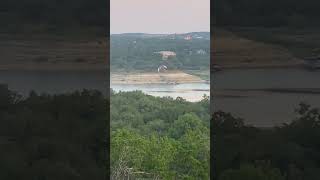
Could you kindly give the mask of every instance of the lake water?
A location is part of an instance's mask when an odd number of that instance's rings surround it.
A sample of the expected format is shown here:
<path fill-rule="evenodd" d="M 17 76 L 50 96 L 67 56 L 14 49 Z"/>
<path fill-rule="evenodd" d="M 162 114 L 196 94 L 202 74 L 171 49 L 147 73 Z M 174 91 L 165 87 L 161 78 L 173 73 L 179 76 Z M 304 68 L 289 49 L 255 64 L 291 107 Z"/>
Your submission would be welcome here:
<path fill-rule="evenodd" d="M 8 84 L 9 89 L 16 91 L 25 96 L 27 96 L 31 90 L 41 93 L 57 94 L 71 92 L 75 90 L 90 89 L 96 89 L 105 92 L 108 86 L 107 77 L 107 72 L 99 71 L 0 71 L 0 84 L 3 83 Z M 201 100 L 204 94 L 209 95 L 209 84 L 203 83 L 189 83 L 185 84 L 171 85 L 164 84 L 142 85 L 110 85 L 116 91 L 129 91 L 140 90 L 147 94 L 157 96 L 170 96 L 174 98 L 179 97 L 177 96 L 184 98 L 189 101 L 197 101 Z"/>
<path fill-rule="evenodd" d="M 0 73 L 0 84 L 4 83 L 8 85 L 10 89 L 18 92 L 23 95 L 28 95 L 31 90 L 35 90 L 36 92 L 41 93 L 57 94 L 71 92 L 75 90 L 90 89 L 96 89 L 101 91 L 104 93 L 106 92 L 106 88 L 108 84 L 107 79 L 107 72 L 99 71 L 5 71 L 1 70 Z"/>
<path fill-rule="evenodd" d="M 315 71 L 311 72 L 303 69 L 234 69 L 232 70 L 225 70 L 214 74 L 212 86 L 214 110 L 221 110 L 233 113 L 236 116 L 244 118 L 247 123 L 259 126 L 271 126 L 290 121 L 295 118 L 294 110 L 300 102 L 306 102 L 316 107 L 320 107 L 320 71 Z M 107 81 L 107 73 L 100 71 L 89 71 L 85 72 L 81 71 L 0 71 L 0 83 L 4 83 L 8 84 L 10 89 L 17 91 L 24 95 L 28 95 L 31 89 L 37 92 L 56 93 L 63 93 L 81 89 L 96 89 L 106 93 Z M 179 96 L 191 101 L 196 101 L 201 99 L 204 94 L 209 94 L 209 84 L 201 83 L 193 83 L 189 84 L 167 85 L 160 84 L 150 85 L 110 85 L 115 91 L 125 91 L 140 90 L 148 94 L 158 96 L 170 96 L 174 98 Z"/>
<path fill-rule="evenodd" d="M 212 88 L 213 92 L 213 102 L 215 111 L 221 110 L 230 112 L 236 116 L 244 118 L 247 123 L 257 126 L 263 126 L 265 127 L 277 125 L 288 122 L 295 118 L 294 109 L 297 108 L 300 102 L 304 102 L 320 108 L 320 71 L 308 71 L 304 69 L 280 69 L 235 69 L 222 71 L 214 74 L 213 79 L 213 84 Z"/>

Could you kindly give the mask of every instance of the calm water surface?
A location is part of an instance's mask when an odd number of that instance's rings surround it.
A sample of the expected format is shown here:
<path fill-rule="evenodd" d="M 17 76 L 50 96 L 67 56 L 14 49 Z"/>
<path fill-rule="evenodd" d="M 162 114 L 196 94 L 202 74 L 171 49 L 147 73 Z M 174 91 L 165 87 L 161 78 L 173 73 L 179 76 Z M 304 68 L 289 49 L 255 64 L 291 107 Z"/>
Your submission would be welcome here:
<path fill-rule="evenodd" d="M 296 68 L 298 69 L 238 69 L 222 71 L 214 74 L 213 84 L 212 88 L 215 95 L 213 95 L 214 105 L 213 109 L 216 111 L 219 110 L 230 112 L 239 117 L 244 118 L 247 123 L 257 126 L 273 126 L 288 122 L 295 118 L 294 110 L 300 102 L 305 102 L 320 108 L 320 71 L 310 71 Z M 264 91 L 267 89 L 273 89 L 273 91 Z M 311 88 L 313 93 L 309 92 Z"/>
<path fill-rule="evenodd" d="M 320 107 L 320 71 L 315 71 L 311 72 L 303 69 L 236 69 L 232 70 L 226 70 L 214 74 L 212 82 L 213 97 L 211 98 L 214 102 L 214 110 L 221 110 L 230 112 L 239 117 L 244 118 L 247 123 L 259 126 L 273 126 L 288 122 L 295 118 L 294 110 L 300 102 L 306 102 L 316 107 Z M 105 92 L 107 85 L 107 72 L 91 71 L 85 72 L 79 71 L 0 71 L 0 83 L 4 83 L 8 84 L 10 89 L 26 95 L 33 89 L 37 92 L 56 93 L 63 93 L 81 89 L 96 89 Z M 150 85 L 110 85 L 116 91 L 127 91 L 140 90 L 148 94 L 156 96 L 170 96 L 174 98 L 179 96 L 191 101 L 196 101 L 201 99 L 204 94 L 209 95 L 210 85 L 203 83 L 193 83 L 189 84 L 167 85 L 160 84 Z"/>
<path fill-rule="evenodd" d="M 0 83 L 8 84 L 9 89 L 16 91 L 26 96 L 32 90 L 41 93 L 57 94 L 71 92 L 75 90 L 90 89 L 96 89 L 105 92 L 108 86 L 107 77 L 107 72 L 99 71 L 0 71 Z M 164 84 L 142 85 L 111 85 L 111 88 L 117 91 L 129 91 L 140 90 L 147 94 L 157 96 L 170 96 L 174 98 L 179 97 L 177 96 L 184 98 L 189 101 L 197 101 L 201 100 L 204 94 L 209 95 L 209 84 L 203 83 L 190 83 L 188 84 L 168 85 Z"/>
<path fill-rule="evenodd" d="M 99 71 L 0 71 L 0 83 L 8 84 L 9 89 L 16 91 L 23 95 L 28 95 L 31 90 L 41 93 L 57 94 L 71 92 L 75 90 L 90 89 L 95 89 L 99 90 L 104 93 L 106 92 L 107 82 L 107 72 Z"/>

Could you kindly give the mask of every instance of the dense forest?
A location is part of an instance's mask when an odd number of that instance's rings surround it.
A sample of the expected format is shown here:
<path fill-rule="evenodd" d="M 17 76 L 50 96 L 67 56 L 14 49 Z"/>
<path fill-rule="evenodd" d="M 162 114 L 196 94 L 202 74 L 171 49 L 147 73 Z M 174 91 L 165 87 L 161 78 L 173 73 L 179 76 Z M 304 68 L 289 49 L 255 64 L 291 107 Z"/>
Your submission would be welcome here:
<path fill-rule="evenodd" d="M 31 91 L 27 98 L 9 90 L 7 86 L 1 84 L 0 91 L 0 165 L 2 169 L 0 175 L 1 179 L 75 179 L 104 179 L 108 174 L 108 156 L 107 147 L 109 130 L 107 125 L 109 118 L 107 107 L 108 102 L 99 91 L 91 90 L 76 91 L 72 93 L 56 95 L 40 94 Z M 111 150 L 112 174 L 115 179 L 128 175 L 138 177 L 157 177 L 166 179 L 174 177 L 181 179 L 192 179 L 197 178 L 208 179 L 210 158 L 209 137 L 209 97 L 198 103 L 191 103 L 179 98 L 175 99 L 169 98 L 160 98 L 146 95 L 140 92 L 117 93 L 111 92 Z"/>
<path fill-rule="evenodd" d="M 310 0 L 306 1 L 296 0 L 219 0 L 213 2 L 213 26 L 249 26 L 274 27 L 289 26 L 293 27 L 296 26 L 300 27 L 309 26 L 313 27 L 316 26 L 320 26 L 320 24 L 318 20 L 320 16 L 320 10 L 319 12 L 320 2 L 317 0 Z"/>
<path fill-rule="evenodd" d="M 209 97 L 195 103 L 188 102 L 180 98 L 174 99 L 167 97 L 154 97 L 137 92 L 111 92 L 111 158 L 111 169 L 113 178 L 124 177 L 140 177 L 170 179 L 207 179 L 209 175 L 210 150 L 213 158 L 213 175 L 219 180 L 312 180 L 317 179 L 320 165 L 319 141 L 320 133 L 320 111 L 306 104 L 300 104 L 295 111 L 297 116 L 292 122 L 275 128 L 257 128 L 244 124 L 244 120 L 233 116 L 229 113 L 221 112 L 215 112 L 212 117 L 211 124 L 211 131 L 214 144 L 213 149 L 209 148 L 210 135 Z M 99 92 L 86 90 L 65 94 L 57 95 L 37 94 L 32 91 L 28 97 L 23 97 L 2 85 L 0 89 L 0 152 L 2 170 L 0 174 L 1 179 L 100 179 L 108 174 L 106 146 L 108 142 L 107 135 L 108 112 L 105 98 Z"/>
<path fill-rule="evenodd" d="M 211 150 L 214 157 L 214 172 L 218 180 L 246 180 L 250 179 L 261 180 L 311 180 L 318 179 L 320 167 L 320 148 L 319 144 L 320 130 L 320 114 L 319 109 L 310 107 L 308 104 L 301 103 L 295 112 L 297 116 L 291 123 L 268 129 L 257 128 L 245 125 L 243 119 L 234 117 L 229 113 L 221 112 L 217 112 L 213 115 L 212 128 L 215 148 Z"/>
<path fill-rule="evenodd" d="M 210 47 L 209 32 L 205 33 L 195 33 L 192 35 L 201 34 L 202 39 L 195 39 L 188 41 L 181 38 L 170 39 L 171 36 L 160 37 L 155 35 L 151 37 L 146 37 L 139 35 L 129 35 L 125 34 L 121 35 L 111 35 L 111 47 L 110 51 L 111 55 L 111 60 L 110 62 L 112 71 L 137 71 L 141 70 L 146 71 L 156 71 L 160 64 L 165 64 L 169 69 L 192 70 L 208 70 L 210 62 Z M 156 53 L 160 51 L 171 51 L 176 53 L 175 57 L 170 57 L 166 60 L 163 60 L 161 55 Z"/>
<path fill-rule="evenodd" d="M 86 90 L 74 92 L 69 94 L 53 95 L 44 94 L 40 95 L 32 91 L 28 97 L 23 97 L 16 93 L 9 90 L 7 86 L 1 84 L 0 89 L 0 164 L 1 170 L 0 175 L 0 179 L 7 180 L 41 180 L 85 180 L 90 179 L 97 180 L 106 179 L 108 171 L 107 157 L 108 153 L 106 148 L 108 143 L 107 129 L 108 117 L 107 104 L 105 99 L 100 92 L 92 90 Z"/>
<path fill-rule="evenodd" d="M 151 96 L 138 92 L 122 92 L 118 93 L 112 92 L 111 97 L 111 161 L 112 177 L 116 179 L 120 177 L 144 177 L 166 179 L 207 179 L 209 175 L 209 150 L 212 156 L 212 175 L 218 180 L 246 180 L 250 179 L 261 180 L 312 180 L 317 178 L 320 165 L 320 152 L 318 139 L 320 135 L 320 114 L 319 110 L 302 103 L 295 110 L 296 118 L 289 123 L 275 128 L 257 128 L 245 124 L 243 119 L 232 116 L 232 114 L 224 112 L 215 112 L 209 122 L 209 97 L 197 103 L 188 102 L 180 98 L 174 99 L 167 97 L 162 98 Z M 213 149 L 209 149 L 209 132 L 210 122 L 213 141 Z"/>
<path fill-rule="evenodd" d="M 111 163 L 112 179 L 136 178 L 169 179 L 209 179 L 210 150 L 209 143 L 210 139 L 209 128 L 209 98 L 205 97 L 202 101 L 195 103 L 188 102 L 181 98 L 173 99 L 169 97 L 160 98 L 143 94 L 142 92 L 137 91 L 135 92 L 112 92 L 111 97 L 110 109 L 111 115 Z"/>

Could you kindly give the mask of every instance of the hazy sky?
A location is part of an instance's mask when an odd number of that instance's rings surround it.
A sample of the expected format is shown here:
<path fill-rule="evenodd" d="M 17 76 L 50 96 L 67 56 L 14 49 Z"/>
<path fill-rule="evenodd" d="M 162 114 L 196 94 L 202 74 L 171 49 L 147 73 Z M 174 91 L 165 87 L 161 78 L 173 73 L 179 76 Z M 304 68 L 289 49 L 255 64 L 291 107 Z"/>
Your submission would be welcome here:
<path fill-rule="evenodd" d="M 210 0 L 111 0 L 111 22 L 110 26 L 112 34 L 121 33 L 181 33 L 199 31 L 210 31 Z"/>

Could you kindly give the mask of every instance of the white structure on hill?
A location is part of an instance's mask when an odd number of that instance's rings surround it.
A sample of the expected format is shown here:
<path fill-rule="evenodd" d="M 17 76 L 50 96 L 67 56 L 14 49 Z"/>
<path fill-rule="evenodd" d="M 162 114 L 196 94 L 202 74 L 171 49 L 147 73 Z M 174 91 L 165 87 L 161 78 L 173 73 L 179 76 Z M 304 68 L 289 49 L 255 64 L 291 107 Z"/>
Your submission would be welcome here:
<path fill-rule="evenodd" d="M 176 55 L 176 53 L 172 51 L 158 51 L 160 52 L 155 52 L 162 55 L 162 59 L 165 60 L 166 60 L 170 57 L 175 57 Z"/>
<path fill-rule="evenodd" d="M 188 35 L 183 38 L 186 40 L 192 40 L 192 36 L 190 35 Z"/>

